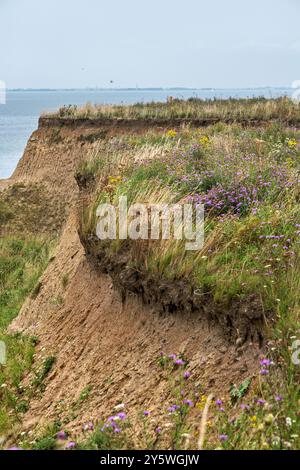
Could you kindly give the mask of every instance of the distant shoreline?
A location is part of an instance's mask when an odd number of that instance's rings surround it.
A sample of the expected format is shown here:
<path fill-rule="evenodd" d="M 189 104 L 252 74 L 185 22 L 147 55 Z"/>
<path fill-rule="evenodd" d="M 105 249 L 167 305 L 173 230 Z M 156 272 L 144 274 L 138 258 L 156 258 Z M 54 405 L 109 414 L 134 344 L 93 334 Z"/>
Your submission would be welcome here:
<path fill-rule="evenodd" d="M 104 88 L 10 88 L 7 89 L 8 92 L 58 92 L 56 91 L 65 92 L 72 92 L 77 91 L 81 92 L 85 91 L 108 92 L 112 92 L 137 91 L 135 92 L 147 91 L 151 92 L 156 91 L 209 91 L 214 92 L 220 90 L 237 90 L 241 91 L 246 90 L 292 90 L 293 88 L 284 86 L 280 87 L 268 86 L 264 86 L 262 87 L 255 87 L 227 88 L 229 87 L 221 88 L 214 88 L 210 87 L 198 88 L 173 87 L 167 88 L 160 87 L 144 88 Z"/>

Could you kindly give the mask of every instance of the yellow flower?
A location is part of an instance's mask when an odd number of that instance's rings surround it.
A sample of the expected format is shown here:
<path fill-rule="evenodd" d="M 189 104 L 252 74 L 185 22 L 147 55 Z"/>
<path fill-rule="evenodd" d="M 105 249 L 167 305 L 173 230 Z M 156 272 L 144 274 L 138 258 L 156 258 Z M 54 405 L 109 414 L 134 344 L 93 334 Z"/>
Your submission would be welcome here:
<path fill-rule="evenodd" d="M 177 136 L 177 132 L 174 130 L 170 130 L 167 132 L 167 136 L 171 138 L 175 138 Z"/>
<path fill-rule="evenodd" d="M 115 184 L 119 183 L 122 179 L 122 177 L 120 176 L 115 177 L 109 176 L 108 181 L 109 179 L 109 184 Z"/>
<path fill-rule="evenodd" d="M 206 136 L 202 136 L 199 140 L 200 144 L 204 146 L 205 147 L 206 147 L 210 145 L 210 141 L 209 137 L 205 135 Z"/>
<path fill-rule="evenodd" d="M 287 143 L 290 149 L 291 148 L 295 148 L 297 145 L 297 141 L 294 139 L 289 139 Z"/>
<path fill-rule="evenodd" d="M 256 421 L 257 423 L 257 416 L 255 415 L 251 417 L 250 416 L 250 420 L 255 423 Z"/>
<path fill-rule="evenodd" d="M 202 395 L 199 402 L 196 403 L 196 407 L 201 410 L 203 410 L 207 400 L 207 396 L 206 395 Z"/>

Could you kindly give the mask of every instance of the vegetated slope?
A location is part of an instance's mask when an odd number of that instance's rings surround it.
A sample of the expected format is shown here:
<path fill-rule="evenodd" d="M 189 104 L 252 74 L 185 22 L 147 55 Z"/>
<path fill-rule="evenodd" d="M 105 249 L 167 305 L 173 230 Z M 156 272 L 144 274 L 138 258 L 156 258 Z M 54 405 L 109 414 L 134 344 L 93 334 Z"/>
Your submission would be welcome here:
<path fill-rule="evenodd" d="M 145 307 L 136 296 L 132 296 L 123 303 L 118 292 L 115 291 L 109 276 L 100 274 L 87 259 L 77 233 L 78 225 L 76 206 L 79 192 L 74 176 L 75 170 L 79 163 L 101 145 L 100 130 L 81 128 L 70 130 L 41 128 L 33 135 L 13 177 L 13 184 L 21 182 L 27 187 L 41 183 L 49 189 L 49 199 L 65 198 L 69 208 L 66 212 L 67 223 L 55 255 L 43 276 L 33 296 L 28 298 L 19 315 L 9 328 L 13 332 L 17 331 L 40 338 L 36 358 L 36 367 L 42 364 L 45 358 L 55 356 L 56 361 L 45 383 L 45 390 L 33 398 L 24 419 L 24 428 L 34 430 L 36 426 L 62 417 L 75 426 L 90 418 L 105 418 L 116 403 L 126 401 L 136 412 L 139 406 L 152 409 L 156 412 L 167 405 L 170 392 L 168 383 L 160 380 L 153 372 L 157 358 L 162 350 L 168 353 L 182 353 L 187 356 L 200 392 L 214 392 L 228 390 L 231 382 L 241 383 L 245 378 L 252 375 L 258 355 L 258 345 L 251 344 L 246 348 L 237 350 L 236 345 L 229 345 L 220 327 L 193 313 L 187 314 L 162 315 L 156 308 Z M 72 411 L 82 391 L 87 388 L 92 390 L 88 398 L 80 404 L 79 410 Z M 95 133 L 99 137 L 93 142 Z"/>
<path fill-rule="evenodd" d="M 89 123 L 51 128 L 48 120 L 46 128 L 40 127 L 13 176 L 13 184 L 41 184 L 49 190 L 49 197 L 65 200 L 65 214 L 57 229 L 63 231 L 54 256 L 36 288 L 9 329 L 38 337 L 34 368 L 24 381 L 24 393 L 31 397 L 23 418 L 23 430 L 36 432 L 49 422 L 59 423 L 77 440 L 83 424 L 107 419 L 117 405 L 124 402 L 134 426 L 136 439 L 135 447 L 145 446 L 143 438 L 143 421 L 137 418 L 137 414 L 146 409 L 151 411 L 154 424 L 169 426 L 170 416 L 168 409 L 176 400 L 180 400 L 180 389 L 174 397 L 174 383 L 160 366 L 165 357 L 173 354 L 182 358 L 192 375 L 192 381 L 185 384 L 184 395 L 200 405 L 192 408 L 193 429 L 198 426 L 203 408 L 201 404 L 210 393 L 227 398 L 232 382 L 238 386 L 232 388 L 234 401 L 240 399 L 248 389 L 249 381 L 257 372 L 261 351 L 258 344 L 248 340 L 245 344 L 235 335 L 237 342 L 229 342 L 220 323 L 205 317 L 197 311 L 162 312 L 156 305 L 146 305 L 130 289 L 123 296 L 116 290 L 110 277 L 99 270 L 91 256 L 87 257 L 78 235 L 80 208 L 93 200 L 93 192 L 99 183 L 109 198 L 117 195 L 123 181 L 118 175 L 126 171 L 128 159 L 135 163 L 147 161 L 149 157 L 154 161 L 181 148 L 181 143 L 186 138 L 188 143 L 192 134 L 205 148 L 211 140 L 200 131 L 184 127 L 168 133 L 166 128 L 157 126 L 153 131 L 142 127 L 137 130 L 125 124 L 102 128 L 89 127 Z M 253 226 L 252 219 L 245 227 L 229 220 L 225 235 L 225 256 L 220 249 L 220 263 L 233 263 L 223 276 L 220 294 L 225 292 L 232 273 L 236 275 L 235 289 L 247 283 L 240 282 L 235 256 L 228 256 L 226 237 L 238 232 L 231 245 L 243 241 L 245 246 L 252 246 L 252 232 L 260 223 Z M 151 260 L 163 273 L 167 265 L 159 265 L 160 256 L 153 252 Z M 284 136 L 281 148 L 294 149 L 295 143 Z M 28 443 L 31 437 L 14 433 L 14 441 Z M 106 174 L 102 173 L 103 153 L 110 159 Z M 246 264 L 253 260 L 250 255 L 240 272 L 244 276 L 248 275 Z M 263 160 L 260 141 L 252 144 Z M 261 447 L 252 431 L 252 446 Z M 271 151 L 278 149 L 278 142 L 270 141 Z M 207 265 L 216 273 L 213 282 L 218 275 L 217 265 Z M 215 128 L 217 146 L 223 140 Z M 246 425 L 238 436 L 247 436 L 248 429 Z M 84 190 L 80 194 L 74 175 Z M 277 230 L 278 219 L 271 220 Z M 244 440 L 235 445 L 243 446 Z M 229 152 L 235 148 L 229 145 Z M 229 172 L 228 181 L 233 177 Z"/>
<path fill-rule="evenodd" d="M 45 383 L 45 390 L 34 397 L 24 419 L 24 427 L 32 430 L 38 424 L 62 420 L 68 429 L 80 429 L 84 423 L 108 418 L 117 404 L 125 402 L 134 420 L 137 411 L 151 410 L 154 418 L 162 416 L 173 400 L 168 381 L 161 379 L 162 373 L 157 373 L 157 361 L 162 351 L 169 354 L 181 353 L 189 359 L 189 366 L 200 395 L 212 392 L 223 395 L 232 382 L 240 383 L 255 372 L 259 353 L 258 346 L 253 344 L 239 350 L 233 345 L 228 344 L 221 328 L 192 313 L 188 314 L 161 315 L 155 308 L 145 307 L 136 296 L 131 296 L 123 304 L 108 275 L 101 275 L 86 258 L 77 233 L 74 216 L 71 215 L 54 258 L 41 279 L 39 293 L 36 299 L 28 299 L 17 319 L 12 324 L 12 331 L 19 331 L 39 337 L 37 358 L 38 362 L 55 355 L 56 361 Z M 89 390 L 88 399 L 80 401 L 80 396 L 85 390 Z M 68 281 L 63 287 L 63 279 L 66 274 Z"/>

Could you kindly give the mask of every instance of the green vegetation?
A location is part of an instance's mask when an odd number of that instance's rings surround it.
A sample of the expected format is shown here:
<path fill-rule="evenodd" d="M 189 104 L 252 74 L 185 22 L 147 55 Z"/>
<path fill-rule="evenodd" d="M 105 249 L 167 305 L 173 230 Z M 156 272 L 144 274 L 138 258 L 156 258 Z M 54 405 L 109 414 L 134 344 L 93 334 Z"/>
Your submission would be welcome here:
<path fill-rule="evenodd" d="M 0 366 L 0 435 L 6 434 L 19 419 L 20 414 L 27 410 L 28 398 L 20 385 L 25 371 L 30 369 L 33 360 L 34 350 L 36 339 L 23 336 L 19 334 L 11 335 L 7 334 L 6 330 L 11 321 L 16 317 L 25 299 L 34 289 L 42 272 L 48 264 L 50 244 L 46 239 L 29 237 L 25 239 L 7 236 L 0 239 L 0 340 L 6 344 L 7 363 Z"/>
<path fill-rule="evenodd" d="M 45 115 L 45 117 L 56 117 L 66 119 L 126 119 L 165 120 L 184 119 L 229 121 L 251 121 L 249 120 L 265 121 L 274 120 L 279 122 L 292 123 L 299 123 L 300 119 L 300 109 L 298 104 L 294 104 L 289 98 L 266 99 L 264 98 L 220 100 L 222 99 L 206 100 L 192 98 L 188 100 L 170 99 L 164 103 L 139 103 L 132 105 L 93 105 L 89 103 L 83 107 L 71 106 L 66 106 L 60 109 L 58 113 Z"/>
<path fill-rule="evenodd" d="M 234 301 L 248 301 L 249 296 L 254 295 L 260 308 L 269 315 L 267 333 L 272 345 L 272 359 L 276 365 L 276 370 L 270 377 L 270 383 L 264 385 L 264 402 L 274 402 L 274 391 L 283 396 L 287 423 L 291 420 L 294 438 L 286 439 L 287 445 L 296 448 L 296 436 L 299 432 L 299 367 L 292 363 L 291 356 L 292 339 L 299 335 L 300 287 L 299 239 L 300 231 L 299 207 L 300 133 L 277 125 L 259 129 L 242 128 L 237 125 L 216 124 L 204 130 L 188 128 L 170 131 L 161 137 L 162 153 L 157 152 L 157 144 L 153 144 L 153 135 L 141 145 L 139 136 L 121 137 L 118 146 L 122 149 L 117 158 L 124 163 L 111 174 L 111 167 L 102 167 L 100 180 L 94 199 L 83 215 L 81 228 L 83 239 L 95 233 L 96 220 L 95 211 L 100 202 L 110 202 L 118 205 L 119 195 L 127 195 L 129 205 L 134 202 L 153 203 L 168 202 L 204 204 L 206 208 L 206 234 L 204 247 L 197 253 L 185 251 L 183 241 L 169 240 L 156 242 L 140 240 L 131 241 L 115 240 L 101 244 L 108 256 L 117 256 L 126 245 L 126 251 L 130 253 L 130 265 L 140 272 L 149 272 L 156 283 L 163 279 L 174 281 L 185 278 L 201 296 L 212 295 L 217 305 L 228 307 Z M 249 440 L 245 421 L 241 420 L 240 438 L 234 440 L 236 448 L 274 448 L 270 438 Z M 275 420 L 278 434 L 286 435 L 286 424 L 282 413 L 282 420 Z M 229 431 L 223 422 L 224 433 L 229 436 Z M 232 389 L 237 399 L 240 389 Z M 140 161 L 136 156 L 141 154 L 142 147 L 144 155 Z M 130 155 L 126 149 L 131 146 Z M 280 446 L 285 446 L 280 439 Z"/>
<path fill-rule="evenodd" d="M 148 410 L 130 410 L 120 404 L 107 419 L 98 419 L 83 425 L 82 431 L 72 432 L 63 428 L 79 417 L 82 405 L 87 405 L 93 393 L 93 386 L 86 386 L 70 406 L 62 422 L 53 423 L 37 436 L 18 436 L 16 444 L 25 449 L 159 449 L 163 448 L 178 449 L 298 449 L 300 444 L 300 368 L 292 360 L 293 342 L 299 338 L 300 288 L 299 238 L 300 234 L 300 131 L 286 127 L 300 122 L 299 106 L 284 98 L 274 100 L 256 99 L 249 100 L 205 101 L 192 99 L 186 102 L 171 99 L 166 103 L 137 104 L 132 106 L 108 106 L 64 107 L 54 116 L 66 119 L 95 118 L 121 119 L 170 120 L 169 131 L 159 128 L 136 133 L 115 135 L 101 134 L 97 152 L 77 169 L 76 180 L 90 193 L 82 214 L 80 232 L 84 244 L 97 243 L 108 259 L 120 259 L 125 252 L 130 269 L 149 276 L 154 287 L 167 280 L 170 285 L 183 280 L 199 298 L 212 302 L 218 312 L 227 311 L 235 304 L 252 307 L 250 298 L 262 312 L 265 323 L 264 333 L 266 340 L 265 357 L 257 360 L 257 373 L 224 391 L 224 397 L 205 396 L 200 383 L 195 385 L 187 358 L 175 353 L 153 358 L 153 373 L 169 384 L 169 394 L 161 406 L 161 414 L 153 416 Z M 38 369 L 28 389 L 23 389 L 20 381 L 32 364 L 36 339 L 7 335 L 7 328 L 28 295 L 34 299 L 42 288 L 39 279 L 49 259 L 50 241 L 34 238 L 13 238 L 5 236 L 0 242 L 0 338 L 7 346 L 8 363 L 0 368 L 0 437 L 10 431 L 28 408 L 33 393 L 43 391 L 45 381 L 55 362 L 55 356 L 46 357 Z M 204 204 L 206 209 L 205 245 L 197 252 L 185 251 L 185 240 L 119 240 L 95 241 L 96 210 L 100 202 L 118 203 L 120 196 L 126 196 L 129 205 L 138 201 L 149 205 L 159 203 Z M 14 212 L 6 199 L 0 207 L 0 223 L 7 224 Z M 173 122 L 180 119 L 221 121 L 204 128 Z M 243 127 L 237 122 L 264 121 L 263 127 Z M 63 290 L 69 285 L 69 273 L 64 273 L 59 281 Z M 52 304 L 58 307 L 64 302 L 59 294 L 52 299 Z M 81 140 L 94 141 L 87 136 L 82 136 Z M 53 140 L 60 139 L 55 133 Z"/>

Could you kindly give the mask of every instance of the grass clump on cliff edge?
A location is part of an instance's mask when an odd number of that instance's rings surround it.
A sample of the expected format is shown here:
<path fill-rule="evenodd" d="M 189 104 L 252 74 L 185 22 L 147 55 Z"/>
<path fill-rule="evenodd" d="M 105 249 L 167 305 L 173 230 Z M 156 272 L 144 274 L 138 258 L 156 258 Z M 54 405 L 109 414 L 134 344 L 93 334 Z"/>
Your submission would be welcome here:
<path fill-rule="evenodd" d="M 300 110 L 299 105 L 287 97 L 272 99 L 259 98 L 245 99 L 237 99 L 233 98 L 225 100 L 220 99 L 206 100 L 196 98 L 192 98 L 187 100 L 174 99 L 170 99 L 166 102 L 139 103 L 131 105 L 93 105 L 89 103 L 83 107 L 71 106 L 66 106 L 60 109 L 57 113 L 47 114 L 43 117 L 53 117 L 67 119 L 98 119 L 169 120 L 184 119 L 230 121 L 265 121 L 274 120 L 278 122 L 291 123 L 300 123 Z"/>
<path fill-rule="evenodd" d="M 26 337 L 19 334 L 13 335 L 7 334 L 7 327 L 17 315 L 25 299 L 34 289 L 49 260 L 50 243 L 45 239 L 32 237 L 25 238 L 5 236 L 0 241 L 0 339 L 6 346 L 6 363 L 0 366 L 0 436 L 4 436 L 18 419 L 19 414 L 27 410 L 27 402 L 21 384 L 24 372 L 30 368 L 33 360 L 35 339 Z"/>

